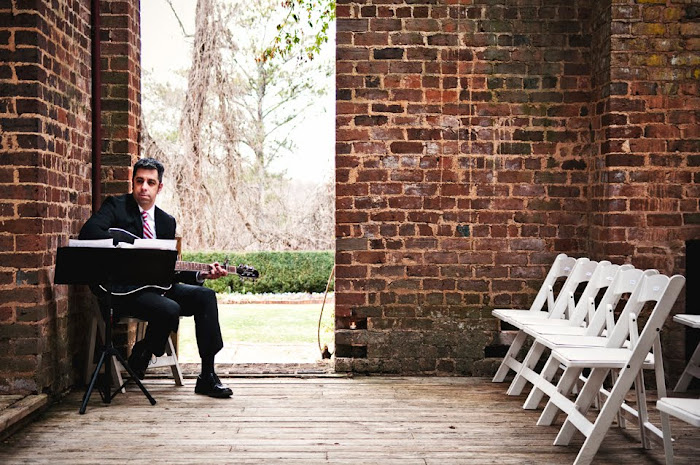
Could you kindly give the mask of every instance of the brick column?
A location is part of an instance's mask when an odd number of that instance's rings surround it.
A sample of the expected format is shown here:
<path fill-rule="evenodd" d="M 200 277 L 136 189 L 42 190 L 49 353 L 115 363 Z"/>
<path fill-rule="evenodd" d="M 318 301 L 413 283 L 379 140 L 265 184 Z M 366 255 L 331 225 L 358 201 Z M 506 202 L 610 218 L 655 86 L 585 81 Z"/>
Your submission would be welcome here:
<path fill-rule="evenodd" d="M 131 191 L 131 172 L 130 168 L 139 156 L 139 134 L 141 97 L 140 92 L 140 3 L 130 0 L 101 0 L 101 15 L 102 32 L 101 36 L 102 76 L 102 122 L 103 140 L 102 171 L 103 187 L 102 191 L 104 195 L 120 194 Z"/>
<path fill-rule="evenodd" d="M 700 125 L 698 119 L 700 104 L 697 61 L 700 37 L 700 9 L 684 1 L 656 1 L 638 2 L 630 0 L 621 2 L 596 2 L 599 30 L 599 43 L 606 52 L 598 57 L 599 65 L 595 77 L 598 96 L 594 121 L 597 144 L 596 170 L 592 186 L 594 205 L 592 212 L 592 255 L 619 263 L 629 262 L 641 268 L 654 268 L 665 274 L 685 273 L 685 241 L 700 238 L 699 190 L 695 187 L 700 179 Z M 684 364 L 683 329 L 669 320 L 664 337 L 664 354 L 671 372 L 679 372 Z M 684 292 L 674 311 L 685 311 Z"/>
<path fill-rule="evenodd" d="M 82 316 L 81 310 L 69 311 L 69 300 L 80 309 L 78 302 L 86 297 L 84 292 L 69 293 L 67 286 L 52 286 L 55 251 L 68 235 L 77 233 L 82 220 L 90 211 L 90 110 L 89 5 L 85 2 L 61 2 L 33 2 L 34 9 L 18 9 L 15 2 L 2 2 L 0 13 L 0 393 L 21 393 L 40 392 L 47 388 L 63 390 L 73 383 L 73 359 Z"/>
<path fill-rule="evenodd" d="M 0 10 L 0 393 L 62 392 L 81 378 L 86 347 L 86 312 L 94 299 L 83 286 L 53 286 L 53 275 L 56 249 L 77 233 L 91 212 L 91 106 L 90 15 L 89 2 L 69 2 L 37 2 L 20 10 L 16 2 L 3 2 Z M 132 160 L 138 156 L 138 121 L 140 109 L 139 4 L 131 1 L 102 1 L 103 70 L 104 192 L 128 192 Z"/>

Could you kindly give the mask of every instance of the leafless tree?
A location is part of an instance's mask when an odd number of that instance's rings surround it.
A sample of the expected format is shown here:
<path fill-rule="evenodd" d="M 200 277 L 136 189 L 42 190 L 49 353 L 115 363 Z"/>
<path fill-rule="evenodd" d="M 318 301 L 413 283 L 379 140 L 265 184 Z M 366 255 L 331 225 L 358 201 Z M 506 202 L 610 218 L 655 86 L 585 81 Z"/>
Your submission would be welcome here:
<path fill-rule="evenodd" d="M 323 249 L 332 248 L 334 203 L 332 181 L 310 189 L 291 182 L 281 173 L 272 172 L 271 164 L 277 157 L 288 156 L 293 144 L 290 134 L 303 113 L 304 102 L 322 90 L 314 80 L 323 64 L 295 61 L 290 57 L 264 61 L 257 60 L 273 34 L 268 34 L 280 4 L 274 0 L 264 0 L 250 3 L 216 0 L 198 0 L 192 50 L 192 64 L 187 73 L 187 89 L 183 92 L 145 78 L 148 93 L 144 92 L 144 98 L 157 100 L 157 110 L 143 116 L 143 153 L 163 159 L 173 182 L 166 198 L 167 207 L 178 217 L 184 247 L 191 249 L 223 249 L 256 250 Z M 151 128 L 155 118 L 172 118 L 172 105 L 181 108 L 176 133 L 172 132 L 173 125 L 159 125 L 159 130 Z"/>

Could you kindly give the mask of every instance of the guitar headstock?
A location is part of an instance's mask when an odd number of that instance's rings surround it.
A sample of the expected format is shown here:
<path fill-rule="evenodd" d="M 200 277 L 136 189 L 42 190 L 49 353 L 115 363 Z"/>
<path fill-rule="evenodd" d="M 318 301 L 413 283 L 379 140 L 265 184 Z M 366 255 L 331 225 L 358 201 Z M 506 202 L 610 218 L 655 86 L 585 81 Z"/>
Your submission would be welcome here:
<path fill-rule="evenodd" d="M 247 265 L 238 265 L 235 269 L 238 276 L 242 278 L 252 279 L 254 280 L 259 277 L 259 272 L 251 266 Z"/>

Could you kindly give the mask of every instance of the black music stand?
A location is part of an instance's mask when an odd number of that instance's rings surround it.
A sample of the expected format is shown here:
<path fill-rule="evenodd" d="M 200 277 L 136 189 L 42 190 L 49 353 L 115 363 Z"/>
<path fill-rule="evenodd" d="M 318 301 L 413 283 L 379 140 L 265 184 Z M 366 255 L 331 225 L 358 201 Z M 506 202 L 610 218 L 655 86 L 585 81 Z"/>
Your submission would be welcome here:
<path fill-rule="evenodd" d="M 79 413 L 84 415 L 88 401 L 96 385 L 104 403 L 109 403 L 119 393 L 126 383 L 121 386 L 112 394 L 111 389 L 111 370 L 112 356 L 116 356 L 153 406 L 156 402 L 128 364 L 113 345 L 111 332 L 113 311 L 110 292 L 113 285 L 139 285 L 154 284 L 167 285 L 173 282 L 177 251 L 169 250 L 114 248 L 74 247 L 59 247 L 57 251 L 55 276 L 54 280 L 55 284 L 77 284 L 100 285 L 107 290 L 106 301 L 100 304 L 100 309 L 105 325 L 105 338 L 100 357 L 81 405 Z M 104 375 L 102 385 L 97 384 L 99 372 L 104 365 Z"/>

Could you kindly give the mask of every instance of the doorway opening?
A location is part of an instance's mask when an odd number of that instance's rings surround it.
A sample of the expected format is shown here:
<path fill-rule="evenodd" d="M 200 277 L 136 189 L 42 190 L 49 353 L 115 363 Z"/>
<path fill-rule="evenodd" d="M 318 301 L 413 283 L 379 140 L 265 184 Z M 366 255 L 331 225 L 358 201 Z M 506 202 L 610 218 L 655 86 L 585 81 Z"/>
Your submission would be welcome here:
<path fill-rule="evenodd" d="M 289 13 L 278 0 L 265 0 L 251 3 L 244 0 L 153 0 L 141 3 L 142 133 L 142 155 L 161 159 L 166 168 L 159 207 L 176 217 L 183 253 L 208 253 L 222 251 L 243 254 L 252 252 L 323 251 L 334 253 L 335 180 L 334 175 L 335 145 L 334 40 L 327 41 L 312 59 L 300 59 L 298 51 L 261 58 L 269 45 L 275 42 L 279 20 Z M 263 294 L 217 290 L 224 349 L 217 355 L 216 363 L 243 366 L 262 364 L 297 365 L 328 363 L 322 356 L 324 345 L 333 353 L 334 300 L 319 289 L 293 290 L 282 287 Z M 181 319 L 178 348 L 181 363 L 199 363 L 192 318 Z M 331 22 L 327 35 L 333 39 L 335 24 Z"/>

